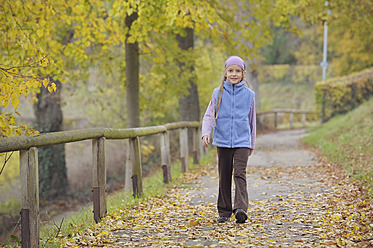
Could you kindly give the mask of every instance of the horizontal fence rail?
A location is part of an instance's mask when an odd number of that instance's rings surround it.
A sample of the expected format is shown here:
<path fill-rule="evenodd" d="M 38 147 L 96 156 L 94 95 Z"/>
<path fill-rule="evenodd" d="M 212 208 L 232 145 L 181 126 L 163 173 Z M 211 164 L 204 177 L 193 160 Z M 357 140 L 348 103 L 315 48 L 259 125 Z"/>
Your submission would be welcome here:
<path fill-rule="evenodd" d="M 313 115 L 318 113 L 314 111 L 305 110 L 301 110 L 283 109 L 274 109 L 274 110 L 259 112 L 257 112 L 257 117 L 261 123 L 260 119 L 266 115 L 274 115 L 274 127 L 276 128 L 278 127 L 278 123 L 279 115 L 282 114 L 289 114 L 289 122 L 290 128 L 293 128 L 294 122 L 294 114 L 302 114 L 302 116 L 301 121 L 304 126 L 306 119 L 307 114 L 311 114 Z"/>
<path fill-rule="evenodd" d="M 129 162 L 132 168 L 132 176 L 133 194 L 135 198 L 143 194 L 142 187 L 142 172 L 140 142 L 139 137 L 160 134 L 161 160 L 161 164 L 165 183 L 171 182 L 171 160 L 169 138 L 169 131 L 174 130 L 179 130 L 180 149 L 180 158 L 182 171 L 187 172 L 189 167 L 188 160 L 189 155 L 188 146 L 188 130 L 193 130 L 193 162 L 199 164 L 199 159 L 205 150 L 200 141 L 201 133 L 199 122 L 188 122 L 184 121 L 157 126 L 122 129 L 100 128 L 94 128 L 66 131 L 41 134 L 26 136 L 22 136 L 0 139 L 0 152 L 20 151 L 20 170 L 21 192 L 21 233 L 22 247 L 39 247 L 39 232 L 40 228 L 39 203 L 38 155 L 38 147 L 50 146 L 88 140 L 92 140 L 93 207 L 93 216 L 96 223 L 107 214 L 106 197 L 106 181 L 105 144 L 105 140 L 124 139 L 129 139 Z"/>
<path fill-rule="evenodd" d="M 200 126 L 200 122 L 178 122 L 174 123 L 171 123 L 159 126 L 146 127 L 122 129 L 100 128 L 94 128 L 57 132 L 25 136 L 12 137 L 0 140 L 0 152 L 8 152 L 28 149 L 32 147 L 39 147 L 62 144 L 86 140 L 104 137 L 107 139 L 125 139 L 138 137 L 151 135 L 182 128 L 196 128 Z"/>

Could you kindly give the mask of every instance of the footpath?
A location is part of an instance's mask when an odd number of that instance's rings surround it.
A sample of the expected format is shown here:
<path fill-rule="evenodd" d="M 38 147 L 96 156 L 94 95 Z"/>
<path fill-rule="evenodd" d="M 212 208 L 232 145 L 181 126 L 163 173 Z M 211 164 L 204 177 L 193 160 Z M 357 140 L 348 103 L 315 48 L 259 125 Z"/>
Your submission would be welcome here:
<path fill-rule="evenodd" d="M 258 136 L 256 148 L 249 160 L 247 172 L 247 185 L 249 193 L 248 221 L 243 224 L 236 224 L 233 217 L 228 223 L 216 224 L 217 213 L 216 205 L 218 182 L 216 162 L 201 170 L 198 176 L 191 174 L 185 176 L 185 188 L 171 188 L 165 195 L 145 201 L 130 211 L 113 214 L 101 222 L 100 229 L 105 230 L 102 244 L 111 247 L 373 247 L 373 211 L 371 199 L 362 197 L 360 189 L 347 182 L 338 168 L 317 159 L 315 154 L 301 145 L 300 140 L 305 134 L 304 130 L 287 130 Z M 78 239 L 74 245 L 81 244 Z"/>

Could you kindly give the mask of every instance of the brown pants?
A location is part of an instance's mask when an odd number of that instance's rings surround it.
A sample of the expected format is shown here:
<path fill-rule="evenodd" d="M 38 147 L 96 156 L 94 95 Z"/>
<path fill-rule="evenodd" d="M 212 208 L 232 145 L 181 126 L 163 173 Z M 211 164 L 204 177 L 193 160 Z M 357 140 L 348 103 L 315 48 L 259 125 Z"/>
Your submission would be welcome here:
<path fill-rule="evenodd" d="M 219 183 L 219 192 L 217 205 L 219 216 L 230 217 L 233 211 L 237 209 L 242 209 L 247 212 L 248 206 L 248 196 L 246 180 L 246 169 L 248 160 L 249 150 L 248 148 L 225 148 L 217 147 L 218 159 Z M 235 191 L 234 203 L 234 207 L 232 210 L 232 198 L 231 194 L 232 182 L 232 172 L 234 173 Z"/>

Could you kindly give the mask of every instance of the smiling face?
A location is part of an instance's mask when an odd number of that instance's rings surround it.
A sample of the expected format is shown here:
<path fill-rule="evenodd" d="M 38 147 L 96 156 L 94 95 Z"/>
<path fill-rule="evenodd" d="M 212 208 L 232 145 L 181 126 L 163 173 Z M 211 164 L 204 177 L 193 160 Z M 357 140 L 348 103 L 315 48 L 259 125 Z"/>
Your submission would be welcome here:
<path fill-rule="evenodd" d="M 245 73 L 242 69 L 242 68 L 237 65 L 231 65 L 226 69 L 225 74 L 225 76 L 230 83 L 232 84 L 236 84 L 241 82 L 243 78 L 244 73 Z"/>

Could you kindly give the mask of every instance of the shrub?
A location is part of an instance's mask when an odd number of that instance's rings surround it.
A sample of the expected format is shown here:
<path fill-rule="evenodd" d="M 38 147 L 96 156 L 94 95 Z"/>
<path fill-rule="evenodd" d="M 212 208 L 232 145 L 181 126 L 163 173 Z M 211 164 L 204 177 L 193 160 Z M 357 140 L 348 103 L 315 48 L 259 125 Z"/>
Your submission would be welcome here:
<path fill-rule="evenodd" d="M 323 121 L 327 121 L 334 116 L 345 113 L 355 108 L 368 99 L 373 95 L 373 68 L 370 68 L 357 73 L 354 73 L 347 76 L 336 78 L 315 84 L 315 93 L 317 109 L 321 114 Z"/>

